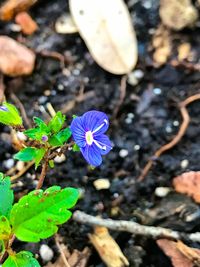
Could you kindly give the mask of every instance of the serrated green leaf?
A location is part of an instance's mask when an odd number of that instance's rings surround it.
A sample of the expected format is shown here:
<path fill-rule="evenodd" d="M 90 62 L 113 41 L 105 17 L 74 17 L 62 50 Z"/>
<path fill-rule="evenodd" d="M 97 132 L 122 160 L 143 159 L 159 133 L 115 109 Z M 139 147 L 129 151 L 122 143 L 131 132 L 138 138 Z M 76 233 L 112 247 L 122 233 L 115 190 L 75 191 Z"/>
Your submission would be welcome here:
<path fill-rule="evenodd" d="M 79 152 L 80 150 L 79 146 L 76 144 L 74 144 L 72 149 L 73 149 L 74 152 Z"/>
<path fill-rule="evenodd" d="M 26 162 L 35 159 L 37 149 L 36 148 L 28 147 L 26 148 L 25 148 L 18 152 L 18 153 L 14 155 L 14 159 L 15 159 Z"/>
<path fill-rule="evenodd" d="M 43 130 L 44 129 L 48 130 L 48 127 L 44 121 L 38 117 L 34 117 L 33 120 L 36 125 L 40 128 L 40 126 Z"/>
<path fill-rule="evenodd" d="M 3 264 L 2 267 L 40 267 L 40 265 L 38 261 L 33 257 L 33 254 L 27 251 L 22 251 L 18 253 L 13 255 L 10 255 Z"/>
<path fill-rule="evenodd" d="M 40 239 L 47 238 L 51 236 L 56 233 L 58 228 L 57 225 L 63 224 L 65 222 L 71 217 L 71 213 L 68 209 L 72 208 L 76 203 L 79 197 L 79 193 L 77 189 L 73 188 L 68 188 L 62 189 L 58 186 L 53 186 L 48 189 L 44 192 L 41 190 L 36 190 L 21 198 L 19 202 L 12 207 L 11 214 L 11 220 L 10 220 L 14 234 L 16 235 L 18 239 L 22 241 L 33 242 L 39 242 Z"/>
<path fill-rule="evenodd" d="M 62 130 L 58 133 L 52 136 L 49 140 L 49 144 L 53 146 L 61 146 L 70 138 L 72 133 L 71 132 L 70 128 L 66 128 Z"/>
<path fill-rule="evenodd" d="M 4 177 L 2 173 L 0 173 L 0 215 L 3 215 L 9 218 L 10 213 L 12 206 L 14 198 L 13 190 L 11 190 L 11 186 L 10 177 Z"/>
<path fill-rule="evenodd" d="M 36 169 L 37 169 L 46 152 L 46 149 L 42 148 L 40 149 L 38 149 L 36 150 L 36 154 L 34 159 L 35 161 L 35 165 Z"/>
<path fill-rule="evenodd" d="M 21 118 L 17 109 L 14 105 L 10 104 L 11 103 L 4 102 L 2 106 L 0 106 L 0 123 L 2 123 L 6 125 L 15 126 L 21 126 L 22 124 L 22 118 Z"/>
<path fill-rule="evenodd" d="M 11 229 L 10 224 L 8 220 L 5 216 L 0 216 L 0 239 L 3 240 L 9 240 L 10 235 L 11 233 Z"/>
<path fill-rule="evenodd" d="M 55 116 L 52 118 L 48 124 L 48 127 L 52 133 L 58 133 L 61 129 L 62 128 L 65 121 L 65 115 L 63 115 L 60 111 L 58 112 L 57 112 Z"/>
<path fill-rule="evenodd" d="M 42 137 L 45 133 L 40 130 L 40 128 L 34 128 L 24 131 L 24 134 L 28 137 L 32 139 L 41 141 Z"/>

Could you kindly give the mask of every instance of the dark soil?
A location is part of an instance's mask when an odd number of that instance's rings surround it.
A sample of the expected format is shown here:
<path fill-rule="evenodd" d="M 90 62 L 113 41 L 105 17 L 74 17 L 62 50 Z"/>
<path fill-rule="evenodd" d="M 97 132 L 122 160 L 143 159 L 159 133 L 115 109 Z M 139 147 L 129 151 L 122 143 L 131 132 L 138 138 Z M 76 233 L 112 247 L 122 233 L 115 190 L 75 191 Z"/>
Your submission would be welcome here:
<path fill-rule="evenodd" d="M 186 197 L 179 198 L 175 192 L 163 199 L 158 198 L 155 194 L 156 187 L 172 187 L 171 181 L 173 177 L 188 170 L 199 171 L 200 153 L 200 126 L 200 102 L 196 102 L 190 105 L 188 109 L 191 117 L 191 121 L 186 133 L 178 145 L 164 154 L 158 159 L 144 181 L 138 183 L 137 179 L 147 161 L 159 147 L 172 139 L 177 132 L 182 120 L 177 107 L 177 103 L 200 91 L 199 73 L 185 68 L 174 68 L 169 63 L 160 68 L 153 67 L 151 54 L 148 50 L 152 36 L 151 31 L 159 26 L 158 8 L 159 0 L 127 1 L 136 30 L 139 48 L 139 61 L 136 67 L 144 72 L 144 77 L 136 87 L 127 84 L 127 91 L 125 99 L 119 110 L 116 120 L 113 116 L 113 112 L 119 102 L 121 77 L 107 73 L 94 62 L 79 34 L 69 35 L 60 35 L 55 32 L 54 27 L 56 19 L 68 10 L 67 0 L 48 1 L 42 0 L 32 8 L 30 13 L 39 25 L 39 31 L 33 35 L 26 38 L 20 34 L 12 31 L 11 23 L 0 23 L 0 34 L 8 35 L 24 43 L 36 51 L 48 50 L 65 54 L 68 60 L 65 67 L 71 72 L 67 76 L 59 61 L 49 57 L 41 56 L 38 52 L 36 67 L 32 75 L 24 78 L 5 78 L 7 100 L 13 90 L 24 105 L 29 119 L 35 115 L 48 119 L 45 109 L 47 103 L 51 103 L 55 110 L 60 110 L 79 95 L 80 87 L 84 84 L 84 92 L 94 91 L 94 96 L 76 104 L 74 108 L 66 114 L 70 123 L 73 114 L 80 115 L 89 110 L 94 109 L 104 111 L 109 115 L 111 126 L 108 133 L 114 145 L 113 150 L 105 157 L 102 165 L 94 170 L 89 169 L 84 159 L 78 153 L 70 153 L 66 155 L 67 161 L 56 165 L 55 170 L 49 170 L 44 184 L 44 188 L 55 184 L 63 187 L 70 186 L 81 188 L 83 192 L 83 197 L 75 208 L 93 215 L 99 215 L 108 218 L 132 220 L 147 224 L 160 225 L 174 229 L 188 232 L 200 230 L 200 221 L 198 217 L 188 225 L 184 216 L 178 214 L 172 215 L 165 213 L 149 219 L 149 211 L 157 207 L 160 212 L 166 209 L 171 209 L 178 204 L 185 203 L 187 212 L 195 212 L 200 208 Z M 166 257 L 153 240 L 125 233 L 111 232 L 130 262 L 130 266 L 151 267 L 167 267 L 171 266 L 170 260 Z M 77 249 L 82 249 L 86 246 L 92 247 L 88 240 L 87 234 L 91 232 L 93 228 L 71 221 L 60 228 L 59 232 L 70 250 Z M 186 30 L 178 33 L 172 33 L 175 37 L 174 46 L 185 41 L 190 42 L 197 56 L 197 62 L 199 57 L 200 37 L 198 28 Z M 11 158 L 15 152 L 10 143 L 1 135 L 10 132 L 7 127 L 0 126 L 0 170 L 6 173 L 5 161 Z M 14 189 L 17 197 L 35 188 L 32 175 L 36 172 L 32 169 L 21 178 L 22 183 L 17 183 Z M 108 178 L 111 184 L 109 190 L 97 191 L 92 183 L 98 178 Z M 37 254 L 41 244 L 28 244 L 15 241 L 16 250 L 28 249 Z M 88 266 L 104 267 L 96 252 L 92 248 L 92 254 Z M 58 256 L 58 252 L 53 238 L 40 242 L 48 244 L 55 251 L 54 261 Z M 118 214 L 112 215 L 113 205 L 117 198 Z M 119 156 L 122 149 L 128 150 L 128 155 L 124 157 Z M 184 160 L 188 160 L 188 166 L 184 168 L 180 163 Z M 151 8 L 145 8 L 144 2 L 151 2 Z M 171 58 L 177 57 L 174 49 Z M 39 257 L 42 267 L 46 264 Z M 198 247 L 194 242 L 191 246 Z"/>

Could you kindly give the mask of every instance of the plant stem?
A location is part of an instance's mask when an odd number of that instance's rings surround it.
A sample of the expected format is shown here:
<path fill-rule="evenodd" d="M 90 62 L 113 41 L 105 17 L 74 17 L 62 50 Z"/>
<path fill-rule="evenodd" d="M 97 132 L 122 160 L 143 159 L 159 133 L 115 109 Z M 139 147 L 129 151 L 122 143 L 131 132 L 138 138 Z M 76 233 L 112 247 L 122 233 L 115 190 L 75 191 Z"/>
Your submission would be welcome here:
<path fill-rule="evenodd" d="M 49 161 L 48 157 L 49 153 L 48 151 L 45 158 L 45 160 L 42 166 L 42 170 L 40 176 L 37 187 L 35 188 L 37 189 L 41 189 L 43 185 L 44 179 L 45 179 L 48 167 L 48 163 Z"/>

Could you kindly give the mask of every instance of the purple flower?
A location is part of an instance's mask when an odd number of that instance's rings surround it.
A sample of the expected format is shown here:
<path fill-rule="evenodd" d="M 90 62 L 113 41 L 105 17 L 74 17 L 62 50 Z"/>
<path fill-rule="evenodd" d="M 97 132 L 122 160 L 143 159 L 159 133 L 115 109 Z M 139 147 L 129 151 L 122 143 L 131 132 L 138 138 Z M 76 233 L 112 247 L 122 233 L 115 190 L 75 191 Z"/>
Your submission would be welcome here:
<path fill-rule="evenodd" d="M 43 142 L 49 141 L 48 140 L 48 136 L 47 135 L 43 135 L 42 138 L 41 138 Z"/>
<path fill-rule="evenodd" d="M 107 130 L 109 126 L 109 123 L 107 115 L 105 113 L 97 111 L 87 111 L 83 116 L 74 118 L 72 122 L 70 127 L 72 132 L 73 137 L 77 145 L 79 146 L 82 153 L 87 162 L 93 166 L 99 166 L 102 162 L 102 156 L 108 153 L 112 148 L 111 143 L 108 137 L 104 134 Z"/>

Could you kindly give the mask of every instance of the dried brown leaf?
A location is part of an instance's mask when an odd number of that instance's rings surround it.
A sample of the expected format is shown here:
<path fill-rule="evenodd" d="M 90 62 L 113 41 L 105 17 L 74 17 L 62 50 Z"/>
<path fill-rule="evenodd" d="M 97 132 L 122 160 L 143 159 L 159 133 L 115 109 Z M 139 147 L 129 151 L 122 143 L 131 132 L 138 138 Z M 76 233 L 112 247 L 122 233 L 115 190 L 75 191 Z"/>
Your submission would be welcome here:
<path fill-rule="evenodd" d="M 198 18 L 198 12 L 196 8 L 192 5 L 191 0 L 161 0 L 160 3 L 160 9 L 159 11 L 163 24 L 174 30 L 180 30 L 188 26 L 192 26 L 194 23 Z"/>
<path fill-rule="evenodd" d="M 120 248 L 113 238 L 110 235 L 106 227 L 95 227 L 94 234 L 89 234 L 89 237 L 91 242 L 98 252 L 101 258 L 105 263 L 108 267 L 122 267 L 130 265 L 127 259 L 123 254 Z"/>
<path fill-rule="evenodd" d="M 179 251 L 177 247 L 177 243 L 173 241 L 166 239 L 160 239 L 155 242 L 158 244 L 158 245 L 163 251 L 171 260 L 172 263 L 174 267 L 193 267 L 193 264 L 191 260 L 190 260 Z"/>
<path fill-rule="evenodd" d="M 200 172 L 197 172 L 191 171 L 189 172 L 183 173 L 182 175 L 178 176 L 173 179 L 173 185 L 176 191 L 180 193 L 187 194 L 187 195 L 192 197 L 197 203 L 200 203 Z"/>
<path fill-rule="evenodd" d="M 123 0 L 84 0 L 86 1 L 78 0 L 70 0 L 70 7 L 71 13 L 81 35 L 94 59 L 101 67 L 110 72 L 116 74 L 125 74 L 130 72 L 135 67 L 137 60 L 137 41 L 129 12 Z"/>
<path fill-rule="evenodd" d="M 12 19 L 16 14 L 22 11 L 26 11 L 27 10 L 38 1 L 36 0 L 7 0 L 0 8 L 0 19 L 3 20 L 7 21 Z"/>
<path fill-rule="evenodd" d="M 38 25 L 37 24 L 31 17 L 28 13 L 24 11 L 25 12 L 21 12 L 17 14 L 15 18 L 15 22 L 21 26 L 21 29 L 24 34 L 29 35 L 33 34 L 38 28 Z"/>
<path fill-rule="evenodd" d="M 35 61 L 35 54 L 29 49 L 23 45 L 17 42 L 13 39 L 9 37 L 5 36 L 0 36 L 0 71 L 5 74 L 12 77 L 16 76 L 25 75 L 31 74 L 33 70 Z"/>

